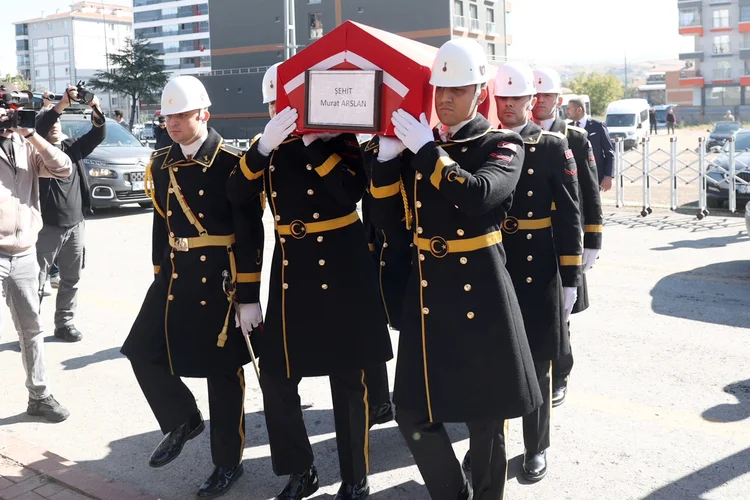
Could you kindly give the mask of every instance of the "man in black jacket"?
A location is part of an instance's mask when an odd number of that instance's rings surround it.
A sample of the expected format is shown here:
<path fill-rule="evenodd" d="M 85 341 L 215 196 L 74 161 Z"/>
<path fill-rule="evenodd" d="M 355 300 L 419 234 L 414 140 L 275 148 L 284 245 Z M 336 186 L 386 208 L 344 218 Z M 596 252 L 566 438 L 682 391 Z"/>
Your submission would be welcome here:
<path fill-rule="evenodd" d="M 576 98 L 570 100 L 568 104 L 567 113 L 572 125 L 586 130 L 588 134 L 588 139 L 592 146 L 598 173 L 600 187 L 603 192 L 609 191 L 612 187 L 612 181 L 614 174 L 614 146 L 606 126 L 603 122 L 586 115 L 584 104 L 581 99 Z"/>
<path fill-rule="evenodd" d="M 70 342 L 76 342 L 82 340 L 82 335 L 73 324 L 77 301 L 78 284 L 84 264 L 84 215 L 91 213 L 90 191 L 83 161 L 106 137 L 106 126 L 104 116 L 98 111 L 99 100 L 95 97 L 90 104 L 93 110 L 91 130 L 78 139 L 67 137 L 61 130 L 60 115 L 76 96 L 75 87 L 69 87 L 58 104 L 38 117 L 36 127 L 37 133 L 68 155 L 75 165 L 68 179 L 40 179 L 39 194 L 43 223 L 37 243 L 37 254 L 40 270 L 40 301 L 43 295 L 43 288 L 52 265 L 57 260 L 60 276 L 54 320 L 55 324 L 54 336 Z"/>
<path fill-rule="evenodd" d="M 169 135 L 166 126 L 166 120 L 164 116 L 159 116 L 157 120 L 158 121 L 157 125 L 154 129 L 154 138 L 156 141 L 155 148 L 153 149 L 157 150 L 173 145 L 173 141 Z"/>

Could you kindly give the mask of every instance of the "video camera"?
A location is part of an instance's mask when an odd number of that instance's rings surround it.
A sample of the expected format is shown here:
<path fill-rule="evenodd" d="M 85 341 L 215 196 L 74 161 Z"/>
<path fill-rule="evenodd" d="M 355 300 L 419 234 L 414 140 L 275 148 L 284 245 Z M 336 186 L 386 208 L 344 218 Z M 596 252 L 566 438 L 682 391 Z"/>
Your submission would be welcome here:
<path fill-rule="evenodd" d="M 83 104 L 89 105 L 95 97 L 94 93 L 85 87 L 85 81 L 79 81 L 76 86 L 77 98 L 74 99 L 69 93 L 68 97 L 73 101 Z"/>
<path fill-rule="evenodd" d="M 34 128 L 36 112 L 30 109 L 21 109 L 30 102 L 33 97 L 32 91 L 8 91 L 4 85 L 0 85 L 0 107 L 8 110 L 6 115 L 7 119 L 0 121 L 0 131 L 6 130 L 12 128 Z"/>

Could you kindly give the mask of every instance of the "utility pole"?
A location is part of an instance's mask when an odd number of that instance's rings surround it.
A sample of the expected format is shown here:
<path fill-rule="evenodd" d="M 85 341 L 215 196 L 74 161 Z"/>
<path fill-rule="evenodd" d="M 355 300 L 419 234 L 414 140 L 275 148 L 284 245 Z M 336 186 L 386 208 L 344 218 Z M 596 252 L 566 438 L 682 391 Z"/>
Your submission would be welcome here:
<path fill-rule="evenodd" d="M 105 59 L 106 70 L 109 74 L 108 51 L 108 47 L 107 30 L 106 32 L 107 25 L 105 12 L 104 7 L 104 0 L 100 0 L 101 5 L 102 9 L 102 17 L 104 37 Z M 108 90 L 108 98 L 107 109 L 111 114 L 112 103 L 112 99 L 111 90 Z M 131 123 L 134 117 L 130 117 Z"/>
<path fill-rule="evenodd" d="M 285 61 L 297 53 L 296 34 L 295 0 L 284 0 L 284 43 Z"/>

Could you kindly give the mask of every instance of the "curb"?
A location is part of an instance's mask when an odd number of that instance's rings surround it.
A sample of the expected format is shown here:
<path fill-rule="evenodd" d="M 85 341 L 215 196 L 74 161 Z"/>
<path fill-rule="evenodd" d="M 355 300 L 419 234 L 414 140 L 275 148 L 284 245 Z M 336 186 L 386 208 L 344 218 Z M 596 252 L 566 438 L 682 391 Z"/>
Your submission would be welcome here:
<path fill-rule="evenodd" d="M 73 461 L 68 460 L 42 448 L 38 447 L 6 434 L 0 433 L 0 456 L 17 463 L 34 472 L 48 477 L 67 488 L 96 499 L 105 500 L 161 500 L 156 497 L 140 492 L 132 487 L 115 481 L 90 470 Z"/>

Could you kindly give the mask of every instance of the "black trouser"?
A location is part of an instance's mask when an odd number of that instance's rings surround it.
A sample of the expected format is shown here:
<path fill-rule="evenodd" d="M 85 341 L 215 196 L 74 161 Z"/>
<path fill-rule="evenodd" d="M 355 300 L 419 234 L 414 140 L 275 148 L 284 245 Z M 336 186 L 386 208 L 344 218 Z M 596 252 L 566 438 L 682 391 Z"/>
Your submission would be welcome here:
<path fill-rule="evenodd" d="M 670 133 L 674 134 L 675 130 L 675 124 L 673 123 L 667 122 L 667 132 Z"/>
<path fill-rule="evenodd" d="M 390 402 L 390 395 L 387 368 L 385 362 L 365 369 L 365 380 L 368 390 L 370 408 L 373 409 Z"/>
<path fill-rule="evenodd" d="M 546 449 L 550 446 L 551 393 L 552 389 L 551 376 L 551 361 L 534 361 L 536 374 L 543 397 L 543 402 L 542 406 L 531 413 L 523 417 L 523 431 L 525 450 L 529 455 L 538 453 Z"/>
<path fill-rule="evenodd" d="M 558 385 L 566 381 L 572 371 L 574 360 L 572 352 L 572 344 L 570 350 L 570 351 L 556 360 L 553 360 L 552 365 L 552 377 L 554 385 Z M 568 335 L 570 335 L 570 324 L 568 321 Z"/>
<path fill-rule="evenodd" d="M 432 500 L 454 500 L 463 488 L 465 480 L 461 466 L 455 455 L 450 439 L 442 422 L 430 422 L 428 413 L 405 411 L 397 408 L 396 418 L 400 430 L 409 447 L 422 476 Z M 467 422 L 470 438 L 470 457 L 475 500 L 497 500 L 503 498 L 507 474 L 507 462 L 505 438 L 507 421 L 501 420 L 490 420 L 486 421 Z"/>
<path fill-rule="evenodd" d="M 657 123 L 654 121 L 652 121 L 650 125 L 650 131 L 656 134 L 658 134 L 657 127 Z"/>
<path fill-rule="evenodd" d="M 314 457 L 304 424 L 298 388 L 301 377 L 289 378 L 273 375 L 262 369 L 261 376 L 265 415 L 271 451 L 272 468 L 277 477 L 306 471 L 313 463 Z M 346 370 L 329 375 L 330 380 L 338 454 L 341 478 L 346 484 L 353 485 L 364 479 L 369 470 L 369 405 L 364 370 Z"/>
<path fill-rule="evenodd" d="M 244 393 L 245 387 L 244 372 L 241 366 L 235 373 L 207 376 L 209 398 L 211 450 L 214 466 L 232 468 L 241 463 L 245 442 Z M 147 362 L 135 362 L 131 360 L 134 373 L 163 433 L 168 433 L 187 421 L 198 411 L 194 397 L 180 377 L 172 375 L 168 367 L 162 364 Z"/>

